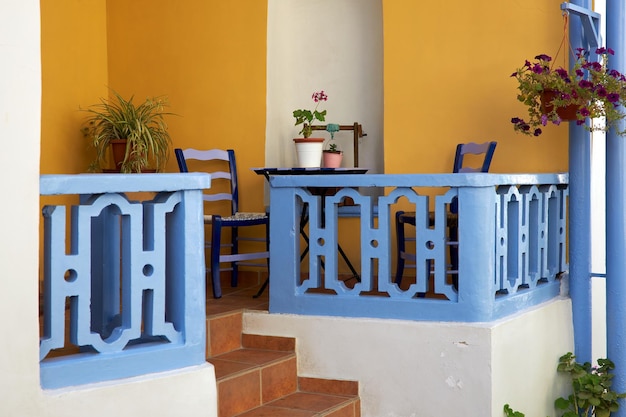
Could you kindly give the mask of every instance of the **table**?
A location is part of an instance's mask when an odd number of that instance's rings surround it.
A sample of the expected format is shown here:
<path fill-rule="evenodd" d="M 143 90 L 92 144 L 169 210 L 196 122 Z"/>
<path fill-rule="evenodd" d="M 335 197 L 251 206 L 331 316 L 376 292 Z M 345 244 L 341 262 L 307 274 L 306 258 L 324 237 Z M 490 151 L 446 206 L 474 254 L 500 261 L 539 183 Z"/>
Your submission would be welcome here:
<path fill-rule="evenodd" d="M 269 181 L 271 175 L 337 175 L 360 174 L 364 174 L 369 170 L 366 168 L 253 168 L 252 170 L 258 175 L 263 175 Z M 305 258 L 308 253 L 309 247 L 309 238 L 304 229 L 309 220 L 308 211 L 308 205 L 305 204 L 301 213 L 300 228 L 300 233 L 304 239 L 307 245 L 301 255 L 301 261 Z M 322 196 L 335 194 L 339 188 L 333 187 L 308 187 L 309 191 L 313 194 Z M 338 251 L 348 266 L 354 277 L 360 282 L 360 276 L 339 244 L 338 245 Z M 322 217 L 322 227 L 324 227 L 324 222 L 325 200 L 323 197 L 321 203 Z M 324 267 L 323 262 L 320 266 Z"/>

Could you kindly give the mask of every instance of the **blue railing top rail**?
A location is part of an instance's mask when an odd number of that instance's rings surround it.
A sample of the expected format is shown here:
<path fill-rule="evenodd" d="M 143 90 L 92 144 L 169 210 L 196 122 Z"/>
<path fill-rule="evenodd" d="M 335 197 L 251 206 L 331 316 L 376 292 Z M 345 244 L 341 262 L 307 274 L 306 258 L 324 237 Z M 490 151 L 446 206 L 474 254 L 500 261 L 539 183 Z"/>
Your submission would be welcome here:
<path fill-rule="evenodd" d="M 163 173 L 141 174 L 88 174 L 66 175 L 40 175 L 40 195 L 80 194 L 97 194 L 115 192 L 163 192 L 183 190 L 205 189 L 210 188 L 211 182 L 210 174 L 204 173 Z"/>
<path fill-rule="evenodd" d="M 532 174 L 528 173 L 512 174 L 472 173 L 447 173 L 443 174 L 374 174 L 322 175 L 284 175 L 270 176 L 270 186 L 279 188 L 288 187 L 332 187 L 348 185 L 352 187 L 395 187 L 399 186 L 422 187 L 484 187 L 497 186 L 505 184 L 528 185 L 555 184 L 567 185 L 569 181 L 569 173 L 542 173 Z"/>

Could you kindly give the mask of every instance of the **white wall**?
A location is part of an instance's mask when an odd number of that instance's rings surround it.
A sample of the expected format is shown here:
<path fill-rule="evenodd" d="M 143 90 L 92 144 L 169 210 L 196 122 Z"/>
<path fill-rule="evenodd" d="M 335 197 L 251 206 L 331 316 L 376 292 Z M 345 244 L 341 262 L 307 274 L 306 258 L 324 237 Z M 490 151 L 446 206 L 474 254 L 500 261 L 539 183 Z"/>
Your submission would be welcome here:
<path fill-rule="evenodd" d="M 319 109 L 328 111 L 326 122 L 351 125 L 355 122 L 361 123 L 367 136 L 362 139 L 359 151 L 359 166 L 370 168 L 371 173 L 383 173 L 383 59 L 382 0 L 268 0 L 266 167 L 295 167 L 295 149 L 292 139 L 298 137 L 299 128 L 294 126 L 293 109 L 313 109 L 312 93 L 323 89 L 328 95 L 328 101 L 322 103 Z M 343 166 L 353 166 L 352 143 L 352 131 L 335 134 L 335 139 L 344 153 Z M 325 132 L 323 137 L 330 138 L 329 134 Z"/>
<path fill-rule="evenodd" d="M 4 147 L 0 155 L 0 174 L 3 195 L 0 211 L 0 320 L 3 336 L 0 345 L 0 416 L 25 416 L 42 415 L 39 405 L 33 400 L 40 397 L 37 389 L 39 368 L 38 355 L 38 218 L 39 144 L 41 92 L 39 0 L 5 0 L 0 3 L 0 55 L 2 62 L 0 66 L 0 141 Z"/>
<path fill-rule="evenodd" d="M 0 174 L 3 196 L 0 211 L 0 326 L 3 336 L 0 345 L 0 416 L 13 417 L 86 417 L 134 416 L 143 415 L 170 417 L 218 416 L 214 370 L 209 364 L 177 371 L 72 389 L 42 391 L 39 381 L 38 263 L 39 249 L 39 184 L 41 81 L 39 0 L 2 0 L 0 4 L 0 107 L 0 141 L 5 148 L 0 153 Z"/>
<path fill-rule="evenodd" d="M 570 298 L 559 298 L 519 315 L 490 324 L 445 323 L 287 315 L 248 311 L 244 315 L 244 333 L 297 337 L 298 372 L 299 376 L 354 380 L 358 381 L 363 417 L 439 417 L 444 416 L 501 417 L 504 404 L 508 403 L 529 416 L 554 415 L 553 400 L 564 393 L 563 380 L 557 378 L 556 368 L 559 356 L 574 349 Z"/>
<path fill-rule="evenodd" d="M 591 264 L 592 274 L 606 274 L 606 223 L 605 184 L 606 138 L 604 132 L 595 132 L 592 134 L 591 153 Z M 606 282 L 604 277 L 596 277 L 591 279 L 592 297 L 592 359 L 606 358 L 607 354 L 606 347 Z M 606 38 L 606 23 L 605 18 L 606 0 L 594 0 L 594 10 L 601 14 L 601 35 L 604 42 Z"/>

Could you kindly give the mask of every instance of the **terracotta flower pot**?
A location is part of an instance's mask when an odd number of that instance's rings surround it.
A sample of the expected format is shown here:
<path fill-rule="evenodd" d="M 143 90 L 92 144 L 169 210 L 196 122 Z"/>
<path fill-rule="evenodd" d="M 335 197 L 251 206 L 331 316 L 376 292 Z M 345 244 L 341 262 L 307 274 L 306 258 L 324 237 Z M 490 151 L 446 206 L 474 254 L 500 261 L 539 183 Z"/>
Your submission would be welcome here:
<path fill-rule="evenodd" d="M 558 107 L 556 111 L 557 115 L 564 121 L 568 121 L 577 120 L 577 111 L 579 110 L 580 106 L 576 104 L 572 104 L 564 107 Z M 544 90 L 541 94 L 541 109 L 543 113 L 548 113 L 552 111 L 554 107 L 552 103 L 558 93 L 552 90 Z"/>
<path fill-rule="evenodd" d="M 114 165 L 113 172 L 120 172 L 123 161 L 124 162 L 126 151 L 127 143 L 127 139 L 111 139 L 111 145 L 113 156 Z"/>
<path fill-rule="evenodd" d="M 343 155 L 341 151 L 335 151 L 323 150 L 323 166 L 327 168 L 339 168 L 341 165 Z"/>

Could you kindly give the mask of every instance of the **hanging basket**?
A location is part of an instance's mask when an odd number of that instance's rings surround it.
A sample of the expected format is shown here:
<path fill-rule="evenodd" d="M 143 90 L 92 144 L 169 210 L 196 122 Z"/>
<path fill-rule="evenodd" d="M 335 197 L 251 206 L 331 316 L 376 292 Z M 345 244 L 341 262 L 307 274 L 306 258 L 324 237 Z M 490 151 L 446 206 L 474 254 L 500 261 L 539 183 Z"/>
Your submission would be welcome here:
<path fill-rule="evenodd" d="M 576 104 L 572 104 L 564 107 L 559 107 L 555 110 L 560 119 L 564 121 L 572 121 L 577 120 L 577 113 L 580 108 L 580 106 Z M 552 112 L 553 108 L 552 102 L 557 96 L 558 92 L 551 90 L 544 90 L 541 94 L 540 98 L 541 102 L 541 109 L 544 114 Z"/>

